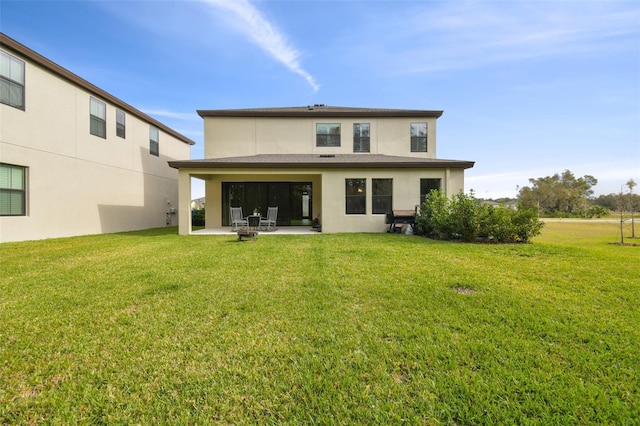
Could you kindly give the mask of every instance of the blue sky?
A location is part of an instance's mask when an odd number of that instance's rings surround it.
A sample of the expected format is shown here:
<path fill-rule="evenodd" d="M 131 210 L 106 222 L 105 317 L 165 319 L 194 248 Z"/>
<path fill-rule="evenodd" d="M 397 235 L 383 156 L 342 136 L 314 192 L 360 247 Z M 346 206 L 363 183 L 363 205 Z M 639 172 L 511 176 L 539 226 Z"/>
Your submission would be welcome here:
<path fill-rule="evenodd" d="M 197 141 L 190 158 L 203 158 L 203 124 L 195 109 L 213 109 L 298 106 L 320 103 L 341 106 L 445 110 L 437 125 L 437 158 L 476 161 L 475 167 L 466 171 L 466 190 L 473 189 L 479 198 L 516 197 L 517 188 L 530 184 L 527 180 L 570 170 L 577 176 L 589 174 L 597 178 L 596 195 L 617 192 L 631 177 L 640 184 L 640 1 L 340 1 L 322 0 L 86 1 L 58 1 L 0 0 L 0 31 Z M 195 183 L 193 196 L 203 196 L 203 185 Z"/>

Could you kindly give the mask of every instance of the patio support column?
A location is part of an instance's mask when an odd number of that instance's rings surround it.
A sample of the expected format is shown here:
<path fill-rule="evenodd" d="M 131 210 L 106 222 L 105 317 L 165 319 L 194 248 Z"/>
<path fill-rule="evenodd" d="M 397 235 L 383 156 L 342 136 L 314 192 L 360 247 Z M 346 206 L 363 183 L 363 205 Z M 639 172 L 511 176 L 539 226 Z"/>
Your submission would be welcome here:
<path fill-rule="evenodd" d="M 179 172 L 178 186 L 179 200 L 179 230 L 178 228 L 179 235 L 190 235 L 192 226 L 191 203 L 191 176 L 188 171 L 181 169 Z"/>

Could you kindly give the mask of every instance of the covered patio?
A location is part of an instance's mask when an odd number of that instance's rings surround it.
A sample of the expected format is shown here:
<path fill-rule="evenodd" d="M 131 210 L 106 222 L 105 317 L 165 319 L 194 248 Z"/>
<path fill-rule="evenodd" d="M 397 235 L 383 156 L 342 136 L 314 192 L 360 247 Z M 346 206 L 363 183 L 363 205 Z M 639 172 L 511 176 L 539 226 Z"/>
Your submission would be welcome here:
<path fill-rule="evenodd" d="M 412 157 L 404 157 L 374 154 L 282 154 L 261 154 L 252 156 L 176 161 L 168 163 L 179 170 L 179 234 L 224 232 L 231 227 L 230 209 L 241 207 L 243 218 L 256 211 L 264 215 L 269 207 L 278 207 L 277 221 L 278 235 L 286 231 L 293 233 L 312 232 L 312 224 L 319 223 L 324 233 L 347 232 L 383 232 L 389 227 L 385 222 L 386 214 L 393 209 L 414 209 L 424 197 L 425 183 L 433 183 L 448 195 L 452 195 L 463 187 L 464 169 L 472 166 L 473 162 Z M 205 224 L 207 231 L 193 231 L 191 220 L 191 178 L 204 180 L 205 186 Z M 388 182 L 389 193 L 381 194 L 374 189 L 374 180 Z M 382 197 L 387 203 L 386 208 L 373 207 Z M 357 181 L 359 185 L 356 193 L 353 184 Z M 354 204 L 357 208 L 349 210 L 347 206 Z"/>

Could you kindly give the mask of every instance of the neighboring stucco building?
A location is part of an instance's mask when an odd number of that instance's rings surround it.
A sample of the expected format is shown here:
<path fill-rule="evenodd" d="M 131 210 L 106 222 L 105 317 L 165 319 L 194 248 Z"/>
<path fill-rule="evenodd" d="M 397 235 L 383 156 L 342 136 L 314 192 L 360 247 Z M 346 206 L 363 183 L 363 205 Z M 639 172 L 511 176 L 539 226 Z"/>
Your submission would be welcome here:
<path fill-rule="evenodd" d="M 384 232 L 386 214 L 393 209 L 414 209 L 431 189 L 438 188 L 450 196 L 464 189 L 464 169 L 473 167 L 474 162 L 436 159 L 436 121 L 443 111 L 354 108 L 315 105 L 303 107 L 226 110 L 201 110 L 197 112 L 204 120 L 205 146 L 204 160 L 169 161 L 171 166 L 180 169 L 180 210 L 179 233 L 190 234 L 191 177 L 204 180 L 207 204 L 205 221 L 207 229 L 229 226 L 229 207 L 241 206 L 246 214 L 257 208 L 266 213 L 267 206 L 278 206 L 278 226 L 306 225 L 316 218 L 320 220 L 323 232 Z"/>
<path fill-rule="evenodd" d="M 178 173 L 166 163 L 170 159 L 188 158 L 193 141 L 180 134 L 0 32 L 0 242 L 27 240 L 143 229 L 164 226 L 169 222 L 177 225 Z"/>

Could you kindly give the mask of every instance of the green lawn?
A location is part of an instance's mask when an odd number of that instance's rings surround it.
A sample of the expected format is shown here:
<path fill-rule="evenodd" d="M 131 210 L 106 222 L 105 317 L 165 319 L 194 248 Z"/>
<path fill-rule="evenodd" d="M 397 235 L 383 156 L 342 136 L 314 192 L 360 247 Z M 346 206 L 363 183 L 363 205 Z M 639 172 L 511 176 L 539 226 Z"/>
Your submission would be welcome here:
<path fill-rule="evenodd" d="M 131 233 L 0 244 L 0 424 L 255 424 L 274 423 L 315 424 L 640 424 L 640 248 L 608 244 L 619 240 L 615 223 L 582 223 L 549 223 L 531 245 L 474 245 L 431 241 L 420 237 L 388 234 L 260 236 L 256 242 L 235 242 L 235 236 L 177 236 L 175 228 Z"/>

